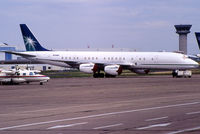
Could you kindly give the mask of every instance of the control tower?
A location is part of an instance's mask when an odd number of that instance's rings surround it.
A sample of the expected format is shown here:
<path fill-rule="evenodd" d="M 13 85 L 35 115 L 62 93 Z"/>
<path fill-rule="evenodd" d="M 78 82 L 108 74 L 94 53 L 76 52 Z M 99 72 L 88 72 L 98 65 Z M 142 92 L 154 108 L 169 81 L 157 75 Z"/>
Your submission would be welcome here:
<path fill-rule="evenodd" d="M 179 34 L 179 51 L 185 52 L 183 53 L 186 54 L 187 54 L 187 34 L 190 33 L 190 27 L 191 29 L 192 25 L 174 25 L 176 29 L 176 33 Z"/>

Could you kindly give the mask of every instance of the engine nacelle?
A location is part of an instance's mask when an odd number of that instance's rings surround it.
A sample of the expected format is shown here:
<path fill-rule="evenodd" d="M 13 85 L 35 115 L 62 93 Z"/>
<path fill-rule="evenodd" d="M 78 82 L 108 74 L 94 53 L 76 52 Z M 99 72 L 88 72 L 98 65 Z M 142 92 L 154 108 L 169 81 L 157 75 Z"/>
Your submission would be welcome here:
<path fill-rule="evenodd" d="M 97 65 L 96 65 L 92 63 L 87 63 L 89 64 L 82 64 L 79 66 L 79 70 L 82 72 L 89 73 L 95 73 L 96 72 L 98 68 Z"/>
<path fill-rule="evenodd" d="M 105 73 L 111 75 L 115 75 L 113 76 L 120 75 L 122 72 L 122 67 L 119 65 L 107 65 L 109 66 L 105 66 L 104 69 Z"/>
<path fill-rule="evenodd" d="M 145 69 L 134 69 L 132 70 L 131 71 L 138 74 L 148 74 L 149 72 L 149 70 Z"/>

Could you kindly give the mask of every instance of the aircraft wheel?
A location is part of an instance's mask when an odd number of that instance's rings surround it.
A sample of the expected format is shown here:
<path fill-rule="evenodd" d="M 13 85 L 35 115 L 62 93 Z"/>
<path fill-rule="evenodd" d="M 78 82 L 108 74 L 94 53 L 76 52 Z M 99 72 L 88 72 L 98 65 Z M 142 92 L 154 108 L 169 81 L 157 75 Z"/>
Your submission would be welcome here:
<path fill-rule="evenodd" d="M 105 74 L 105 77 L 108 78 L 115 78 L 116 76 L 115 75 Z"/>
<path fill-rule="evenodd" d="M 99 77 L 102 78 L 104 78 L 104 73 L 99 73 Z"/>
<path fill-rule="evenodd" d="M 173 78 L 177 77 L 177 74 L 174 70 L 172 73 Z"/>
<path fill-rule="evenodd" d="M 40 82 L 40 85 L 43 85 L 43 82 Z"/>
<path fill-rule="evenodd" d="M 95 78 L 104 78 L 104 73 L 94 73 L 93 76 Z"/>
<path fill-rule="evenodd" d="M 94 73 L 93 76 L 94 78 L 98 78 L 98 74 L 96 73 Z"/>

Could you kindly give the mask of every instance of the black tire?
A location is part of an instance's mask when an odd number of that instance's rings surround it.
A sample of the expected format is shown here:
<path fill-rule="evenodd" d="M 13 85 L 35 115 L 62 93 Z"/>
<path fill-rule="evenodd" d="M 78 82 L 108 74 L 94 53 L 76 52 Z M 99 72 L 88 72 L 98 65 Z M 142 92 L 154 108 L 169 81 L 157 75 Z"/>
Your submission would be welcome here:
<path fill-rule="evenodd" d="M 93 76 L 94 78 L 98 78 L 98 74 L 96 73 L 94 73 Z"/>
<path fill-rule="evenodd" d="M 116 76 L 115 75 L 105 74 L 105 77 L 108 78 L 115 78 Z"/>
<path fill-rule="evenodd" d="M 99 73 L 99 77 L 102 78 L 104 78 L 104 73 Z"/>

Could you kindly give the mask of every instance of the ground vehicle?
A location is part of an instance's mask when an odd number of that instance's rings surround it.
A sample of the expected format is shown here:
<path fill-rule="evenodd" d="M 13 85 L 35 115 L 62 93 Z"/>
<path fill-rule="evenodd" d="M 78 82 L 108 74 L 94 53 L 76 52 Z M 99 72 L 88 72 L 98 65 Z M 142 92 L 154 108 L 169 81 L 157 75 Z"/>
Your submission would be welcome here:
<path fill-rule="evenodd" d="M 180 71 L 182 70 L 175 70 L 175 72 L 174 70 L 172 74 L 174 78 L 175 77 L 187 77 L 191 78 L 192 75 L 192 71 L 188 70 Z"/>

